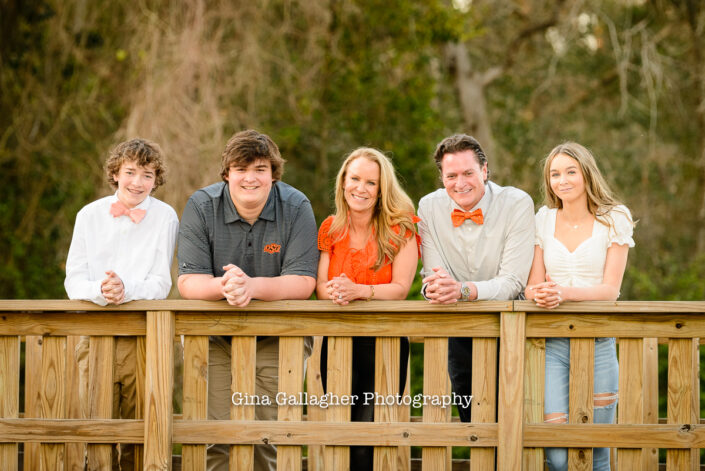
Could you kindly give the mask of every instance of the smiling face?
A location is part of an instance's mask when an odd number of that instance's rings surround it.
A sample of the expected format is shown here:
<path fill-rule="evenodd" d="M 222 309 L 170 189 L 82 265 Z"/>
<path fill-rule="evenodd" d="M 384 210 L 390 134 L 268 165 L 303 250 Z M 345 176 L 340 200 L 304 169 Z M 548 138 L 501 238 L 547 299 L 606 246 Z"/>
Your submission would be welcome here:
<path fill-rule="evenodd" d="M 448 153 L 443 156 L 441 163 L 441 171 L 443 184 L 449 196 L 462 208 L 467 211 L 471 209 L 477 205 L 485 193 L 485 182 L 487 178 L 487 164 L 480 166 L 478 160 L 471 149 L 456 153 Z"/>
<path fill-rule="evenodd" d="M 377 163 L 364 157 L 359 157 L 349 163 L 346 172 L 343 187 L 345 200 L 351 212 L 372 212 L 377 202 L 379 194 L 380 178 L 380 169 Z"/>
<path fill-rule="evenodd" d="M 256 212 L 258 215 L 264 207 L 268 198 L 273 182 L 271 163 L 266 159 L 257 160 L 246 166 L 236 164 L 231 166 L 225 179 L 228 183 L 230 194 L 233 202 L 240 213 L 245 212 L 249 213 Z"/>
<path fill-rule="evenodd" d="M 155 170 L 153 165 L 143 166 L 138 165 L 135 161 L 126 160 L 122 164 L 118 172 L 112 176 L 118 186 L 118 199 L 130 209 L 138 205 L 144 201 L 154 188 L 156 179 Z"/>
<path fill-rule="evenodd" d="M 564 204 L 575 201 L 581 198 L 586 198 L 586 192 L 584 175 L 577 160 L 565 154 L 559 153 L 550 161 L 550 171 L 549 175 L 550 181 L 550 187 L 553 192 Z"/>

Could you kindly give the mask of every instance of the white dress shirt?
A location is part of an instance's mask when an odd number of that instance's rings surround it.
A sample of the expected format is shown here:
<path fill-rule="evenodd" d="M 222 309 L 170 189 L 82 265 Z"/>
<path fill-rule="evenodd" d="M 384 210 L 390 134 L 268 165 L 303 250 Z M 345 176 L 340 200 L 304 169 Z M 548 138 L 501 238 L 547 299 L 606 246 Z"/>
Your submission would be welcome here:
<path fill-rule="evenodd" d="M 146 210 L 146 215 L 140 223 L 136 224 L 127 216 L 113 217 L 110 213 L 110 205 L 118 200 L 117 193 L 88 204 L 79 211 L 76 217 L 73 236 L 66 263 L 65 288 L 70 299 L 88 300 L 100 305 L 108 304 L 101 292 L 101 281 L 107 277 L 106 271 L 113 270 L 123 282 L 125 291 L 124 302 L 140 299 L 165 299 L 171 288 L 171 268 L 179 222 L 173 207 L 149 195 L 137 208 Z"/>
<path fill-rule="evenodd" d="M 625 206 L 620 205 L 610 211 L 608 215 L 612 223 L 612 227 L 608 227 L 596 220 L 593 224 L 592 235 L 571 252 L 559 240 L 554 237 L 557 209 L 544 206 L 536 213 L 536 235 L 535 244 L 543 249 L 546 272 L 557 283 L 562 286 L 588 287 L 598 285 L 603 282 L 604 269 L 608 249 L 613 243 L 634 247 L 633 232 L 633 225 L 630 212 Z"/>
<path fill-rule="evenodd" d="M 501 187 L 488 180 L 485 194 L 471 211 L 481 208 L 485 223 L 479 225 L 468 219 L 459 227 L 453 227 L 451 216 L 453 209 L 463 209 L 454 202 L 445 189 L 440 189 L 423 197 L 419 203 L 418 215 L 421 220 L 418 225 L 422 243 L 423 277 L 431 275 L 434 267 L 442 267 L 458 282 L 473 282 L 477 288 L 477 300 L 509 300 L 516 299 L 526 284 L 532 261 L 535 232 L 533 201 L 528 194 L 514 187 Z"/>

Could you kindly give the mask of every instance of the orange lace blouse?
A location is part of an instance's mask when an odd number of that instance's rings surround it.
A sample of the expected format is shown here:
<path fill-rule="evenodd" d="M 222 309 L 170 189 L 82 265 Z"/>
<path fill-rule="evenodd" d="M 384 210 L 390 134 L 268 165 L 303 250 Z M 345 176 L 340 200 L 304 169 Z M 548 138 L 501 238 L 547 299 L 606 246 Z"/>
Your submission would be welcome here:
<path fill-rule="evenodd" d="M 338 276 L 343 273 L 355 283 L 370 285 L 386 284 L 392 282 L 392 263 L 387 263 L 378 270 L 373 271 L 377 256 L 377 244 L 373 237 L 370 237 L 365 247 L 358 249 L 350 248 L 350 239 L 349 234 L 337 241 L 328 233 L 334 217 L 330 216 L 321 224 L 318 234 L 318 249 L 329 253 L 328 280 Z M 394 226 L 393 230 L 397 233 L 401 230 L 399 226 Z M 420 244 L 420 239 L 417 234 L 416 238 L 417 248 Z M 412 220 L 416 223 L 420 220 L 414 215 Z"/>

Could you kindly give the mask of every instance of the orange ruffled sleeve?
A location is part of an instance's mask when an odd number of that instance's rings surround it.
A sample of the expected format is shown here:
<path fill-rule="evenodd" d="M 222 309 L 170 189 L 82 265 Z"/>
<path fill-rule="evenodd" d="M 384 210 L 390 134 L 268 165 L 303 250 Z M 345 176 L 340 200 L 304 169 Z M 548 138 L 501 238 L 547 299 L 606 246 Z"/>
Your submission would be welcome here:
<path fill-rule="evenodd" d="M 329 234 L 330 228 L 334 218 L 333 216 L 329 216 L 324 220 L 319 229 L 318 234 L 318 250 L 326 252 L 330 252 L 332 243 L 333 242 L 331 237 Z"/>

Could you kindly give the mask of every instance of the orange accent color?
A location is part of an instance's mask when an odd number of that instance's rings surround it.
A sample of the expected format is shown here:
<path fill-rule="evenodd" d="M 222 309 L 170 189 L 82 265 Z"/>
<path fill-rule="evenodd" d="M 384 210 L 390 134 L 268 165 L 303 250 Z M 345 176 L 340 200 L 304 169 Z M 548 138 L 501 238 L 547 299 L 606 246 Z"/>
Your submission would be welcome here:
<path fill-rule="evenodd" d="M 281 245 L 273 243 L 269 244 L 264 247 L 264 252 L 272 254 L 275 253 L 279 253 L 281 248 Z"/>
<path fill-rule="evenodd" d="M 483 225 L 484 219 L 481 208 L 471 212 L 469 211 L 462 211 L 458 209 L 454 209 L 451 215 L 451 219 L 454 227 L 458 227 L 463 224 L 466 219 L 469 219 L 479 225 Z"/>
<path fill-rule="evenodd" d="M 373 268 L 377 258 L 377 244 L 374 237 L 370 237 L 365 247 L 358 249 L 349 248 L 350 239 L 348 234 L 340 240 L 329 234 L 334 217 L 330 216 L 321 224 L 318 235 L 318 249 L 329 253 L 330 259 L 328 270 L 328 280 L 335 278 L 343 273 L 355 283 L 368 285 L 385 284 L 392 282 L 392 263 L 387 263 L 375 272 Z M 393 230 L 398 233 L 400 230 L 400 226 L 394 226 Z M 420 221 L 417 217 L 413 216 L 413 223 Z M 420 241 L 418 235 L 414 239 L 418 245 Z"/>

